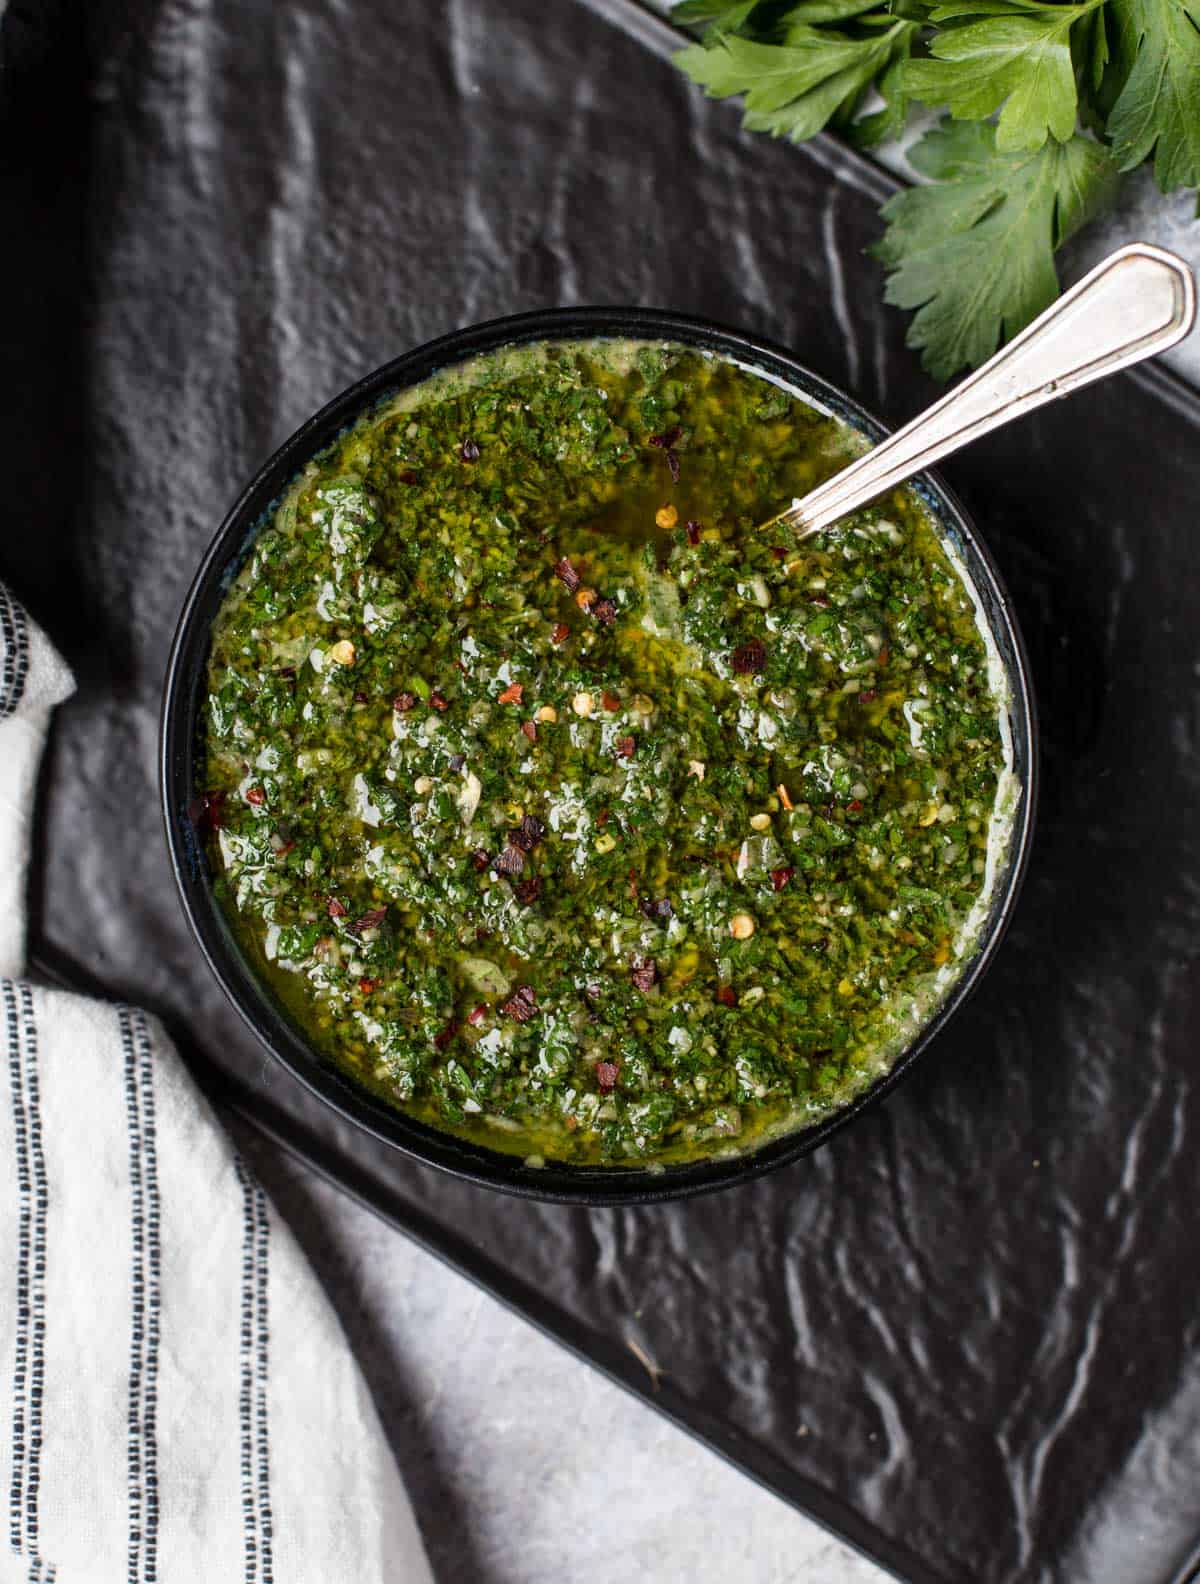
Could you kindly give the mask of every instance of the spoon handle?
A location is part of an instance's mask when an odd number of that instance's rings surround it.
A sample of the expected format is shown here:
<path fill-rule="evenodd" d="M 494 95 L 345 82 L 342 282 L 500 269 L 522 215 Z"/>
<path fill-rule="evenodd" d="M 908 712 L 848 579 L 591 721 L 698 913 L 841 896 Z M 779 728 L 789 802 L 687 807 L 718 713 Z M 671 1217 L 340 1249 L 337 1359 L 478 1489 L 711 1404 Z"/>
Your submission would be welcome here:
<path fill-rule="evenodd" d="M 802 536 L 816 533 L 964 445 L 1019 416 L 1176 344 L 1191 330 L 1196 316 L 1196 288 L 1191 270 L 1173 254 L 1144 243 L 1134 243 L 1115 251 L 985 364 L 926 411 L 771 521 L 797 528 Z"/>

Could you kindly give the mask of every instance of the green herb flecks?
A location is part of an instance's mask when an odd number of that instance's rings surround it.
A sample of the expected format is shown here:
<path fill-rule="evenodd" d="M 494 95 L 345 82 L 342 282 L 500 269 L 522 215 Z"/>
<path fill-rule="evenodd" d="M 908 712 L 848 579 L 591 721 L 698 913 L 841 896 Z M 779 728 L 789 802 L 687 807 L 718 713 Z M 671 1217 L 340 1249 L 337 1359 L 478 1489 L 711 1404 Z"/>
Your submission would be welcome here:
<path fill-rule="evenodd" d="M 747 372 L 677 346 L 609 342 L 503 352 L 443 375 L 362 422 L 306 471 L 259 534 L 214 630 L 207 718 L 207 816 L 231 918 L 261 971 L 323 1052 L 392 1102 L 444 1129 L 542 1158 L 640 1163 L 749 1147 L 772 1131 L 823 1115 L 877 1075 L 951 985 L 971 944 L 997 839 L 1004 777 L 998 700 L 969 597 L 915 496 L 904 491 L 812 542 L 758 536 L 754 525 L 839 467 L 861 444 L 845 427 Z"/>

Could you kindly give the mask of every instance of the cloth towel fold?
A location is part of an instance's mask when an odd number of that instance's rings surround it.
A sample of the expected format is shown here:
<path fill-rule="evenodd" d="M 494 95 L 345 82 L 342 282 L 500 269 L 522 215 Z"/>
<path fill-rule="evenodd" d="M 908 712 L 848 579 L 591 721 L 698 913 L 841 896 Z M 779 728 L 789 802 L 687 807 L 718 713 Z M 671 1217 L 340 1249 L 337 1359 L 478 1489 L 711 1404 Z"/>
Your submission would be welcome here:
<path fill-rule="evenodd" d="M 410 1506 L 368 1394 L 334 1315 L 300 1249 L 223 1132 L 156 1020 L 140 1011 L 33 986 L 21 979 L 25 945 L 24 895 L 33 790 L 51 710 L 73 690 L 71 675 L 48 641 L 0 583 L 0 1058 L 8 1094 L 0 1094 L 0 1519 L 7 1513 L 8 1542 L 0 1547 L 0 1578 L 40 1584 L 383 1584 L 430 1584 L 431 1576 Z"/>

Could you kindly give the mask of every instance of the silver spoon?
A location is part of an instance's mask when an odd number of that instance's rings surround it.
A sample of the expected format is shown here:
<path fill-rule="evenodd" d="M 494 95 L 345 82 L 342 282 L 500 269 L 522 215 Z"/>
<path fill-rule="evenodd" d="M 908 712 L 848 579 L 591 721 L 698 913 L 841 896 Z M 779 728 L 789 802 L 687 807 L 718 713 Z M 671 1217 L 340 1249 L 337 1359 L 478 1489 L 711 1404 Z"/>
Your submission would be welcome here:
<path fill-rule="evenodd" d="M 1116 250 L 985 364 L 926 411 L 768 522 L 762 528 L 787 525 L 802 538 L 815 534 L 968 443 L 1015 418 L 1177 344 L 1192 329 L 1196 316 L 1196 288 L 1191 269 L 1175 255 L 1146 243 L 1134 243 Z"/>

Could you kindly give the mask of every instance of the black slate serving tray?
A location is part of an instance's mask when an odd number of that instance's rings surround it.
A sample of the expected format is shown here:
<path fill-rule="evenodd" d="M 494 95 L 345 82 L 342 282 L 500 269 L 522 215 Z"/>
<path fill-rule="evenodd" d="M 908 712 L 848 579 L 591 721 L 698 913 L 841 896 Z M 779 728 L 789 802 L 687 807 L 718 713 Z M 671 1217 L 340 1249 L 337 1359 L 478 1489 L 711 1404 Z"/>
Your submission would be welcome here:
<path fill-rule="evenodd" d="M 13 0 L 0 32 L 5 421 L 0 428 L 5 523 L 0 568 L 66 652 L 81 686 L 61 715 L 45 779 L 34 886 L 36 955 L 55 970 L 162 1012 L 210 1090 L 759 1478 L 912 1581 L 1165 1584 L 1194 1577 L 1200 1556 L 1200 1305 L 1195 1301 L 1200 1182 L 1200 881 L 1199 402 L 1166 376 L 1123 376 L 986 441 L 947 469 L 1002 563 L 1031 649 L 1042 714 L 1045 774 L 1039 834 L 1016 922 L 985 985 L 910 1083 L 817 1155 L 767 1179 L 697 1202 L 593 1212 L 514 1201 L 446 1179 L 347 1133 L 250 1043 L 189 942 L 169 879 L 153 786 L 158 690 L 174 617 L 198 557 L 245 475 L 323 400 L 395 352 L 462 323 L 555 302 L 647 302 L 707 315 L 778 340 L 890 420 L 906 418 L 931 397 L 865 253 L 891 180 L 828 140 L 798 150 L 742 135 L 735 108 L 705 102 L 662 60 L 663 26 L 619 1 L 464 0 L 433 10 L 412 0 L 101 0 L 86 9 Z"/>

